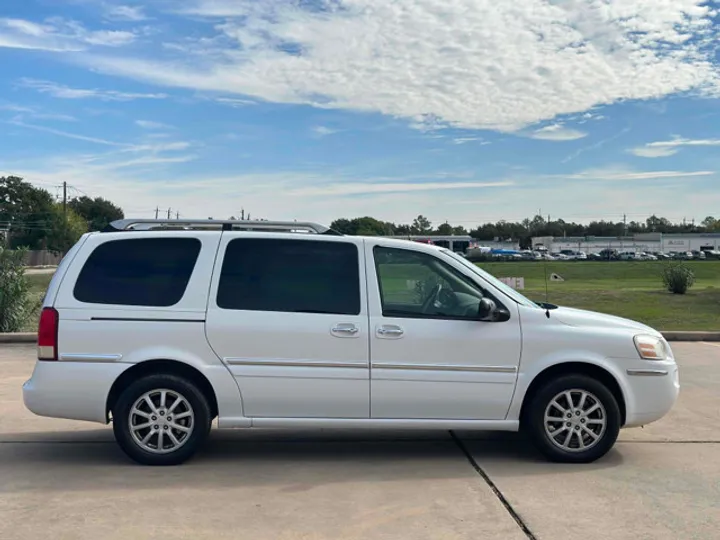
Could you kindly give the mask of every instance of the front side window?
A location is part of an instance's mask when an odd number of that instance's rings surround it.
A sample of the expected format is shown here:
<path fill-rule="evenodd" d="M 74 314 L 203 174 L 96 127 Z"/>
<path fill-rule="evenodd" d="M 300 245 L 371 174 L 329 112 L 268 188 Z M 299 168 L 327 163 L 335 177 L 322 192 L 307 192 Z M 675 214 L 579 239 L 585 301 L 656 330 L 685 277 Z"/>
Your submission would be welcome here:
<path fill-rule="evenodd" d="M 84 303 L 135 306 L 169 307 L 178 303 L 184 294 L 196 263 L 201 247 L 201 242 L 194 238 L 133 238 L 106 242 L 96 247 L 87 260 L 80 273 L 74 288 L 74 295 L 77 300 Z"/>
<path fill-rule="evenodd" d="M 228 243 L 222 266 L 217 296 L 217 306 L 224 309 L 239 310 L 357 315 L 361 312 L 359 265 L 359 256 L 356 244 L 343 242 L 250 238 L 234 239 Z"/>
<path fill-rule="evenodd" d="M 438 258 L 430 254 L 410 250 L 380 247 L 374 247 L 374 255 L 383 315 L 387 317 L 421 317 L 461 319 L 476 319 L 480 302 L 484 295 L 482 290 L 472 281 Z"/>

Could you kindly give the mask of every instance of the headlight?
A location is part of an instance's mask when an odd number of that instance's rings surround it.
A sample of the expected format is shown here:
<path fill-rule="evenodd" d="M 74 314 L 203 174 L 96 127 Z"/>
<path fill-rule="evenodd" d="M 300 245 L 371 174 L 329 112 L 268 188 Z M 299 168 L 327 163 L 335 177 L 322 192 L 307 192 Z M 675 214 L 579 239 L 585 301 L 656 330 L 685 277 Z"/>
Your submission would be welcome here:
<path fill-rule="evenodd" d="M 638 335 L 634 337 L 634 342 L 637 350 L 641 358 L 649 360 L 666 360 L 668 356 L 668 352 L 664 340 L 655 336 L 645 335 Z"/>

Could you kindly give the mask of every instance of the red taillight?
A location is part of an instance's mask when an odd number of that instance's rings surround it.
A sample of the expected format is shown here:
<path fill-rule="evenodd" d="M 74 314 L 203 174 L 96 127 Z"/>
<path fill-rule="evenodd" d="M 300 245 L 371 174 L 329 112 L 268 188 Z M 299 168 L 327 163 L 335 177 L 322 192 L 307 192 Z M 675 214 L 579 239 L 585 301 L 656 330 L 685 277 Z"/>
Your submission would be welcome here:
<path fill-rule="evenodd" d="M 44 308 L 41 313 L 38 331 L 38 341 L 37 345 L 38 353 L 38 359 L 43 360 L 54 361 L 58 360 L 58 338 L 59 316 L 58 312 L 53 308 Z"/>

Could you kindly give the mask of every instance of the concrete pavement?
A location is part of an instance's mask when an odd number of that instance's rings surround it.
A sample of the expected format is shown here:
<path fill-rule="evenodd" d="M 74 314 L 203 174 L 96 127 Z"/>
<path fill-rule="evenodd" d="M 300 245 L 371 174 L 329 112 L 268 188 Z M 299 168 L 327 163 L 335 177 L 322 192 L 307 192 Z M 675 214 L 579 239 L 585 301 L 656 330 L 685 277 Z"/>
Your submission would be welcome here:
<path fill-rule="evenodd" d="M 0 536 L 3 540 L 68 539 L 281 539 L 335 540 L 344 539 L 579 539 L 712 539 L 720 536 L 720 347 L 716 344 L 673 344 L 681 365 L 681 396 L 675 409 L 663 420 L 644 429 L 624 430 L 616 449 L 593 465 L 571 466 L 545 463 L 516 434 L 378 433 L 337 432 L 217 431 L 198 458 L 181 467 L 159 469 L 131 465 L 115 445 L 110 427 L 35 417 L 22 406 L 21 387 L 32 371 L 34 346 L 0 345 Z"/>

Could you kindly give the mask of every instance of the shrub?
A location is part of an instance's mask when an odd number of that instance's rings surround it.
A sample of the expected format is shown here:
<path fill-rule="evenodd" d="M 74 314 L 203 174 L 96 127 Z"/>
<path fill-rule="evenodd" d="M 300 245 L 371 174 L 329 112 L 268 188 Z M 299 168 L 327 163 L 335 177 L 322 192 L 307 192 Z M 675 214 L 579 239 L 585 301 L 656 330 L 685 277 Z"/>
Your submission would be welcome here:
<path fill-rule="evenodd" d="M 32 312 L 34 307 L 33 302 L 29 294 L 29 283 L 25 275 L 23 260 L 26 250 L 11 250 L 0 247 L 0 332 L 15 332 L 19 331 Z"/>
<path fill-rule="evenodd" d="M 674 294 L 685 294 L 689 288 L 691 288 L 695 281 L 695 276 L 692 270 L 683 264 L 672 264 L 667 266 L 663 269 L 662 276 L 663 282 L 668 291 Z"/>

